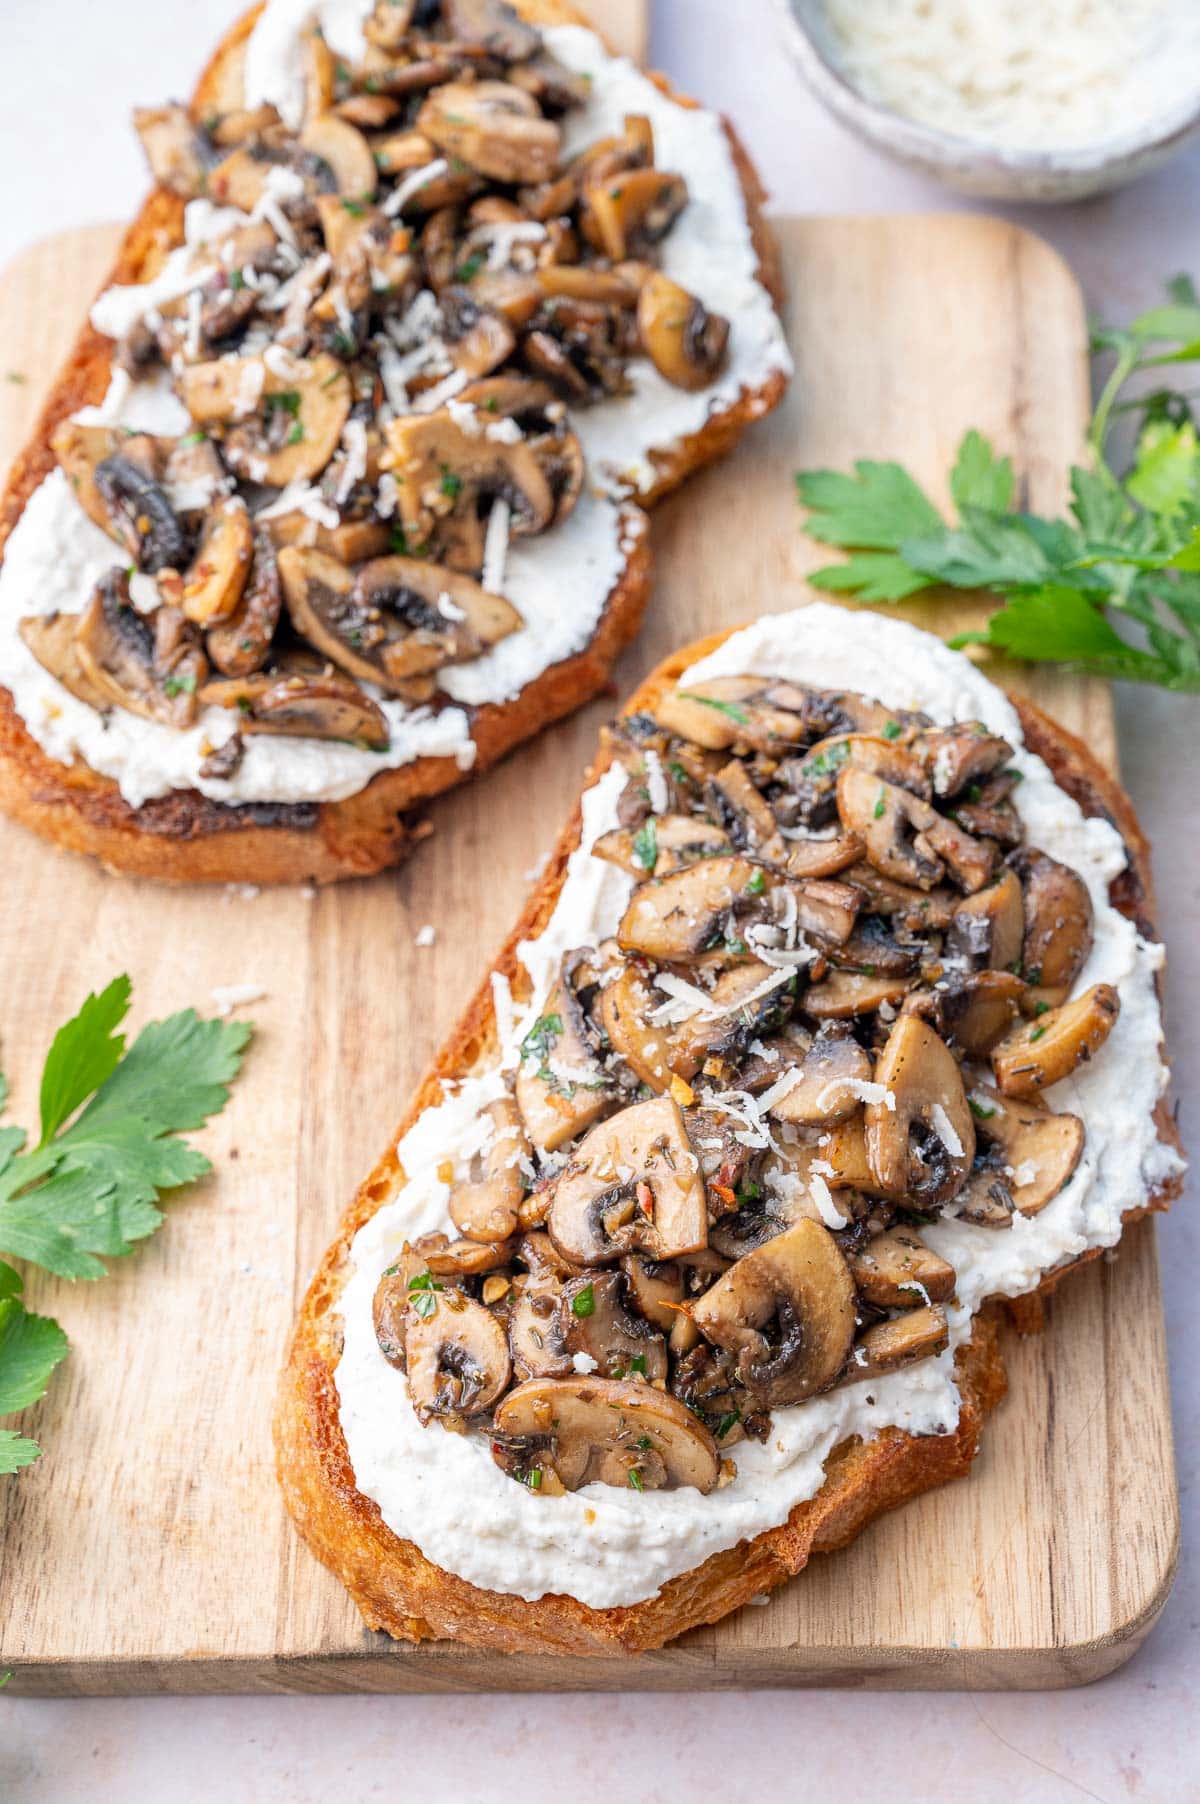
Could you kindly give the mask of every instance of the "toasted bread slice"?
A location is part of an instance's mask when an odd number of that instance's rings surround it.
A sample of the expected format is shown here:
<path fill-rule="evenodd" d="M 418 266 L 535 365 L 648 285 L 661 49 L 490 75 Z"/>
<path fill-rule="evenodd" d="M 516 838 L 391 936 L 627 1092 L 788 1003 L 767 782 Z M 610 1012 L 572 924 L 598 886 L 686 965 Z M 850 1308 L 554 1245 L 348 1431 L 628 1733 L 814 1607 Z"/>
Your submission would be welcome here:
<path fill-rule="evenodd" d="M 438 1566 L 385 1525 L 377 1505 L 358 1491 L 342 1430 L 335 1374 L 343 1345 L 339 1306 L 355 1234 L 404 1182 L 403 1167 L 391 1149 L 360 1188 L 315 1276 L 295 1326 L 279 1391 L 274 1425 L 278 1474 L 288 1508 L 313 1552 L 346 1584 L 369 1626 L 410 1642 L 447 1636 L 505 1651 L 633 1652 L 654 1648 L 702 1623 L 712 1622 L 780 1585 L 803 1569 L 811 1555 L 844 1547 L 877 1516 L 944 1482 L 967 1475 L 980 1445 L 983 1423 L 1007 1390 L 996 1325 L 1006 1306 L 992 1303 L 976 1317 L 971 1338 L 958 1348 L 955 1371 L 963 1406 L 953 1433 L 919 1437 L 891 1427 L 866 1444 L 853 1438 L 833 1450 L 818 1494 L 793 1508 L 786 1521 L 672 1578 L 651 1598 L 628 1606 L 592 1609 L 568 1595 L 546 1594 L 534 1601 L 477 1586 Z M 578 808 L 501 954 L 419 1088 L 397 1132 L 397 1142 L 443 1095 L 443 1086 L 494 1065 L 499 1045 L 491 977 L 502 973 L 519 1000 L 528 997 L 528 980 L 517 955 L 521 942 L 536 939 L 550 921 L 583 827 Z M 1150 938 L 1155 936 L 1148 847 L 1127 796 L 1082 744 L 1027 701 L 1014 697 L 1028 749 L 1044 759 L 1057 783 L 1088 813 L 1115 824 L 1127 847 L 1129 867 L 1112 885 L 1110 900 Z M 659 697 L 730 635 L 720 634 L 679 651 L 659 666 L 626 704 L 627 714 L 652 711 Z M 1036 1290 L 1010 1306 L 1019 1327 L 1040 1326 L 1039 1298 L 1055 1287 L 1074 1265 L 1057 1268 Z M 1182 1181 L 1170 1177 L 1122 1218 L 1127 1222 L 1169 1205 Z M 1175 1124 L 1164 1099 L 1153 1117 L 1160 1140 L 1178 1148 Z M 590 786 L 611 760 L 603 754 L 588 775 Z"/>
<path fill-rule="evenodd" d="M 51 758 L 28 730 L 6 689 L 0 688 L 0 809 L 63 846 L 95 856 L 111 869 L 171 881 L 326 882 L 377 871 L 400 861 L 414 844 L 414 812 L 435 795 L 485 771 L 514 747 L 600 692 L 620 652 L 636 632 L 651 592 L 651 562 L 645 509 L 695 472 L 731 450 L 748 424 L 777 406 L 787 382 L 778 370 L 708 417 L 703 429 L 651 454 L 656 480 L 628 507 L 623 538 L 624 562 L 589 640 L 577 652 L 548 667 L 511 700 L 468 709 L 476 756 L 469 774 L 451 757 L 423 757 L 375 776 L 360 792 L 336 802 L 226 804 L 191 789 L 174 790 L 135 808 L 124 799 L 117 783 L 77 758 L 68 766 Z M 48 397 L 31 440 L 12 465 L 0 503 L 0 556 L 30 497 L 55 466 L 50 437 L 61 421 L 103 398 L 110 378 L 112 343 L 86 322 Z M 104 286 L 148 281 L 182 235 L 183 201 L 162 189 L 152 192 L 126 235 Z M 246 44 L 261 9 L 255 8 L 230 29 L 201 78 L 192 101 L 197 115 L 229 107 L 240 93 Z M 726 124 L 761 282 L 778 304 L 781 282 L 777 252 L 763 214 L 764 191 L 732 128 Z M 587 23 L 566 0 L 517 0 L 518 10 L 532 23 L 543 26 Z M 655 75 L 660 90 L 679 105 L 696 106 Z"/>

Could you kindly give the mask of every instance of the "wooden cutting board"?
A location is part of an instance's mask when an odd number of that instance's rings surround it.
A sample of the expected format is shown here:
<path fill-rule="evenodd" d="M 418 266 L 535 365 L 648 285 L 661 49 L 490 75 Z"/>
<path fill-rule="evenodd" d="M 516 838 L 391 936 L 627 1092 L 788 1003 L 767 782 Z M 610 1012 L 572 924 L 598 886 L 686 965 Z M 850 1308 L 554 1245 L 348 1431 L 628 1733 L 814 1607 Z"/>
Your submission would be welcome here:
<path fill-rule="evenodd" d="M 297 1541 L 272 1480 L 269 1422 L 274 1380 L 294 1308 L 343 1205 L 386 1141 L 412 1087 L 515 917 L 536 864 L 563 822 L 612 699 L 589 707 L 435 810 L 436 834 L 400 873 L 319 893 L 179 891 L 110 877 L 0 821 L 6 904 L 0 916 L 0 1021 L 18 1121 L 35 1115 L 35 1077 L 50 1033 L 91 988 L 129 970 L 138 1020 L 208 1000 L 214 985 L 260 984 L 255 1044 L 229 1110 L 204 1137 L 219 1174 L 170 1206 L 166 1228 L 94 1288 L 30 1279 L 30 1300 L 63 1320 L 74 1350 L 27 1424 L 48 1450 L 38 1465 L 0 1487 L 0 1667 L 14 1667 L 12 1691 L 46 1694 L 245 1690 L 690 1689 L 754 1686 L 1043 1687 L 1093 1680 L 1129 1657 L 1163 1608 L 1177 1553 L 1177 1510 L 1153 1226 L 1134 1228 L 1116 1259 L 1092 1263 L 1055 1300 L 1044 1337 L 1004 1341 L 1012 1387 L 970 1481 L 921 1500 L 873 1526 L 848 1552 L 820 1558 L 773 1601 L 636 1660 L 502 1657 L 444 1644 L 410 1648 L 366 1632 L 344 1592 Z M 823 554 L 803 540 L 790 477 L 797 466 L 902 455 L 939 494 L 959 432 L 977 424 L 1015 457 L 1033 506 L 1054 507 L 1087 407 L 1084 310 L 1072 276 L 1044 244 L 1004 223 L 961 216 L 781 221 L 797 373 L 789 402 L 730 459 L 661 510 L 654 532 L 659 581 L 646 630 L 618 673 L 623 693 L 676 643 L 804 600 L 803 574 Z M 25 253 L 0 284 L 0 368 L 28 378 L 0 383 L 0 458 L 15 450 L 113 248 L 115 231 L 102 227 L 50 240 Z M 1020 683 L 1112 762 L 1112 708 L 1103 689 L 1047 674 Z M 965 617 L 962 603 L 906 610 L 937 630 Z M 432 949 L 413 943 L 426 922 L 438 930 Z"/>

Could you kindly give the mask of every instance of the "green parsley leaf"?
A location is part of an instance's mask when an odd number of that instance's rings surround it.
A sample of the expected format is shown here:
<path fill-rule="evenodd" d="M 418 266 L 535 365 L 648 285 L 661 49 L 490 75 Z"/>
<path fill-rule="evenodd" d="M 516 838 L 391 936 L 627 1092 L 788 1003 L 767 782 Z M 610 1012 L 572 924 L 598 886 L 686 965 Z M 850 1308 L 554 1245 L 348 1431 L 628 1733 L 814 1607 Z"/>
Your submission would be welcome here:
<path fill-rule="evenodd" d="M 933 579 L 915 570 L 896 553 L 884 551 L 863 551 L 854 553 L 842 563 L 822 567 L 809 575 L 810 585 L 832 593 L 851 593 L 865 602 L 888 602 L 899 601 L 933 586 Z"/>
<path fill-rule="evenodd" d="M 633 861 L 643 870 L 652 873 L 656 866 L 658 858 L 657 825 L 654 817 L 650 816 L 634 834 L 632 845 Z"/>
<path fill-rule="evenodd" d="M 893 741 L 899 738 L 903 730 L 899 723 L 894 720 L 887 720 L 881 729 L 882 735 L 886 740 Z"/>
<path fill-rule="evenodd" d="M 753 873 L 745 885 L 745 893 L 756 896 L 762 894 L 766 886 L 765 872 L 761 868 L 757 868 Z"/>
<path fill-rule="evenodd" d="M 950 478 L 950 489 L 955 505 L 960 512 L 972 506 L 996 513 L 1006 513 L 1012 505 L 1014 483 L 1011 459 L 997 457 L 988 441 L 976 430 L 967 433 L 961 442 Z"/>
<path fill-rule="evenodd" d="M 209 1161 L 176 1135 L 198 1128 L 228 1100 L 228 1085 L 239 1069 L 251 1029 L 246 1023 L 201 1020 L 191 1009 L 144 1028 L 127 1052 L 116 1030 L 128 1006 L 128 982 L 119 979 L 98 996 L 89 996 L 78 1016 L 55 1036 L 42 1085 L 43 1140 L 33 1151 L 19 1151 L 11 1128 L 0 1139 L 0 1249 L 64 1277 L 96 1278 L 104 1274 L 101 1257 L 121 1256 L 159 1225 L 158 1197 L 208 1172 Z"/>
<path fill-rule="evenodd" d="M 914 480 L 897 464 L 863 460 L 855 463 L 855 475 L 849 476 L 826 470 L 797 473 L 796 482 L 800 502 L 809 510 L 808 534 L 824 543 L 866 550 L 896 551 L 905 540 L 939 533 L 944 527 L 939 513 Z"/>
<path fill-rule="evenodd" d="M 590 1283 L 578 1291 L 572 1299 L 571 1307 L 574 1315 L 578 1318 L 587 1318 L 594 1314 L 595 1308 L 594 1286 Z"/>
<path fill-rule="evenodd" d="M 30 1406 L 44 1395 L 51 1375 L 70 1350 L 66 1335 L 55 1320 L 28 1312 L 19 1298 L 21 1279 L 12 1267 L 0 1264 L 0 1415 L 10 1414 Z M 10 1475 L 40 1457 L 40 1445 L 11 1429 L 0 1429 L 0 1475 Z"/>
<path fill-rule="evenodd" d="M 525 1036 L 521 1044 L 522 1062 L 536 1062 L 539 1067 L 539 1075 L 547 1082 L 552 1081 L 547 1062 L 549 1055 L 563 1031 L 562 1017 L 556 1013 L 549 1013 L 538 1018 Z"/>
<path fill-rule="evenodd" d="M 628 1474 L 628 1485 L 640 1493 L 644 1491 L 644 1483 L 640 1473 L 636 1467 L 630 1467 Z"/>
<path fill-rule="evenodd" d="M 482 252 L 473 252 L 455 269 L 455 279 L 462 284 L 469 284 L 483 266 L 485 260 Z"/>

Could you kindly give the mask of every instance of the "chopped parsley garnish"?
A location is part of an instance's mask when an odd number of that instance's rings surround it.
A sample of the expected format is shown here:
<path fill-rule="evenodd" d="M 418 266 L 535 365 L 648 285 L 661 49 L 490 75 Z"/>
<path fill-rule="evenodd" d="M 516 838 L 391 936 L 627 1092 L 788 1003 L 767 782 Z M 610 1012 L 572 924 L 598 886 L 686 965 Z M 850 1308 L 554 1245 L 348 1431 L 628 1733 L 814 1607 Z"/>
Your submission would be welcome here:
<path fill-rule="evenodd" d="M 873 809 L 873 818 L 878 820 L 884 816 L 886 805 L 886 791 L 882 786 Z"/>
<path fill-rule="evenodd" d="M 342 209 L 352 217 L 359 218 L 364 217 L 366 209 L 363 203 L 344 196 L 341 201 Z"/>
<path fill-rule="evenodd" d="M 760 868 L 754 871 L 745 886 L 745 893 L 756 896 L 762 894 L 766 885 L 765 872 Z"/>
<path fill-rule="evenodd" d="M 741 1409 L 735 1406 L 735 1408 L 721 1417 L 715 1432 L 715 1437 L 718 1441 L 724 1438 L 741 1419 Z"/>
<path fill-rule="evenodd" d="M 716 698 L 704 696 L 697 693 L 679 691 L 679 699 L 700 703 L 722 713 L 740 725 L 748 725 L 749 717 L 745 709 L 735 703 Z"/>
<path fill-rule="evenodd" d="M 562 1017 L 557 1012 L 540 1016 L 521 1042 L 521 1054 L 523 1062 L 536 1062 L 539 1068 L 537 1075 L 544 1082 L 550 1083 L 554 1080 L 548 1064 L 549 1055 L 563 1031 Z"/>
<path fill-rule="evenodd" d="M 485 260 L 483 254 L 479 252 L 473 252 L 458 265 L 455 271 L 455 277 L 461 284 L 469 284 L 482 268 Z"/>
<path fill-rule="evenodd" d="M 461 477 L 446 465 L 441 465 L 440 492 L 451 499 L 457 498 L 461 491 L 463 485 Z"/>
<path fill-rule="evenodd" d="M 645 1354 L 637 1354 L 629 1362 L 628 1371 L 637 1373 L 642 1376 L 647 1376 L 647 1362 Z M 644 1437 L 638 1444 L 645 1447 L 650 1445 L 648 1438 Z"/>
<path fill-rule="evenodd" d="M 634 862 L 643 870 L 652 873 L 657 865 L 658 857 L 657 824 L 652 815 L 638 828 L 633 837 L 632 853 Z"/>
<path fill-rule="evenodd" d="M 1032 1030 L 1029 1035 L 1029 1039 L 1030 1043 L 1034 1043 L 1044 1036 L 1047 1030 L 1046 1025 L 1039 1025 Z"/>
<path fill-rule="evenodd" d="M 431 1273 L 426 1271 L 414 1275 L 408 1282 L 409 1301 L 417 1315 L 423 1319 L 428 1319 L 436 1312 L 438 1305 L 436 1293 L 443 1290 L 445 1286 Z"/>
<path fill-rule="evenodd" d="M 192 673 L 187 673 L 182 676 L 168 676 L 163 683 L 163 692 L 169 698 L 173 699 L 182 693 L 194 694 L 196 686 L 196 676 Z"/>
<path fill-rule="evenodd" d="M 268 411 L 282 411 L 294 416 L 298 416 L 301 404 L 301 394 L 293 389 L 265 395 L 264 404 Z"/>
<path fill-rule="evenodd" d="M 572 1299 L 571 1307 L 574 1315 L 578 1318 L 587 1318 L 594 1314 L 596 1305 L 593 1284 L 589 1283 L 578 1291 Z"/>
<path fill-rule="evenodd" d="M 997 1111 L 993 1108 L 980 1103 L 972 1098 L 968 1098 L 969 1107 L 972 1113 L 976 1118 L 985 1120 L 993 1117 Z"/>
<path fill-rule="evenodd" d="M 243 272 L 240 268 L 236 268 L 230 271 L 228 280 L 230 289 L 235 292 L 241 291 L 246 286 Z"/>
<path fill-rule="evenodd" d="M 808 774 L 820 777 L 831 775 L 848 762 L 850 755 L 850 747 L 847 740 L 843 739 L 834 743 L 826 750 L 817 753 L 808 760 L 806 766 Z"/>
<path fill-rule="evenodd" d="M 628 1485 L 640 1493 L 644 1491 L 644 1483 L 640 1473 L 636 1467 L 630 1467 L 628 1475 Z"/>
<path fill-rule="evenodd" d="M 893 741 L 900 737 L 902 730 L 900 723 L 894 720 L 889 720 L 882 726 L 882 736 L 889 741 Z"/>

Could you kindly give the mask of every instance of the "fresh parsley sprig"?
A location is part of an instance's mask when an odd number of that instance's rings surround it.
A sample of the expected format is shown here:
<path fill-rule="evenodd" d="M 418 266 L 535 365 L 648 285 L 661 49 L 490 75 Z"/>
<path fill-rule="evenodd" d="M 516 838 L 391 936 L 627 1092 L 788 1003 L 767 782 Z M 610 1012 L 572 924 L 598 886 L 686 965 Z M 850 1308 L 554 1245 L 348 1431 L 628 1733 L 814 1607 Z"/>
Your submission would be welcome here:
<path fill-rule="evenodd" d="M 1092 352 L 1113 362 L 1098 399 L 1088 434 L 1091 465 L 1070 470 L 1071 502 L 1067 518 L 1047 518 L 1016 509 L 1013 467 L 975 430 L 965 434 L 948 484 L 957 519 L 949 523 L 910 474 L 897 463 L 860 461 L 851 475 L 829 470 L 802 471 L 795 479 L 811 537 L 849 552 L 845 561 L 820 568 L 808 579 L 817 587 L 876 603 L 896 602 L 938 586 L 994 593 L 1004 598 L 983 631 L 959 635 L 951 644 L 979 643 L 1029 661 L 1063 662 L 1081 670 L 1187 692 L 1200 692 L 1200 446 L 1189 393 L 1156 383 L 1157 371 L 1200 361 L 1200 302 L 1189 280 L 1180 277 L 1171 286 L 1169 303 L 1139 316 L 1127 329 L 1096 331 Z M 1132 426 L 1132 453 L 1119 473 L 1112 448 L 1119 421 L 1127 419 Z"/>
<path fill-rule="evenodd" d="M 123 1256 L 162 1223 L 159 1199 L 211 1170 L 210 1160 L 179 1137 L 224 1108 L 252 1029 L 245 1023 L 201 1019 L 190 1009 L 143 1028 L 129 1048 L 119 1029 L 130 1007 L 131 981 L 122 975 L 84 1005 L 56 1034 L 45 1061 L 40 1090 L 40 1139 L 32 1148 L 22 1127 L 0 1127 L 0 1251 L 64 1278 L 97 1279 L 105 1274 L 103 1259 Z M 0 1260 L 0 1417 L 25 1408 L 43 1395 L 52 1372 L 68 1351 L 67 1338 L 55 1320 L 28 1312 L 21 1300 L 22 1278 L 12 1266 Z M 10 1429 L 0 1429 L 0 1473 L 10 1473 L 38 1458 L 39 1446 Z M 0 1076 L 0 1112 L 7 1100 L 7 1084 Z"/>

